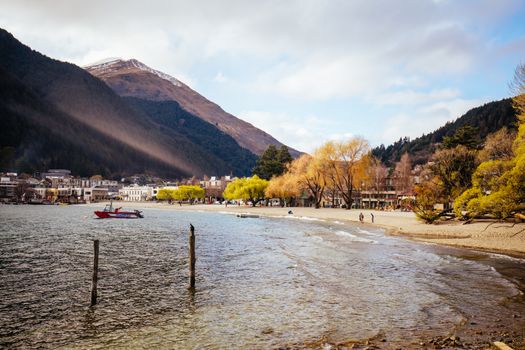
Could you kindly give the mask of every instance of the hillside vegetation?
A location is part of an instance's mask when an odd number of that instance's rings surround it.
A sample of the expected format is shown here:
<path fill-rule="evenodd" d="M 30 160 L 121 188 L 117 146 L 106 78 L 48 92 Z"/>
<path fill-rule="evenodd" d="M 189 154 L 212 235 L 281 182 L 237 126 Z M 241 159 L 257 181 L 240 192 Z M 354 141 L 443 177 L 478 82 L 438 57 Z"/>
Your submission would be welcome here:
<path fill-rule="evenodd" d="M 401 138 L 396 142 L 391 145 L 386 147 L 382 145 L 373 149 L 373 155 L 380 159 L 386 165 L 391 166 L 396 162 L 398 162 L 403 154 L 408 152 L 410 155 L 414 164 L 426 164 L 436 149 L 436 146 L 442 142 L 444 137 L 452 137 L 461 127 L 469 125 L 477 129 L 477 141 L 482 145 L 488 135 L 497 131 L 504 127 L 513 130 L 517 129 L 517 122 L 516 111 L 512 108 L 512 99 L 504 99 L 502 100 L 489 103 L 482 106 L 471 109 L 464 115 L 454 121 L 446 124 L 435 131 L 412 140 L 408 138 Z"/>

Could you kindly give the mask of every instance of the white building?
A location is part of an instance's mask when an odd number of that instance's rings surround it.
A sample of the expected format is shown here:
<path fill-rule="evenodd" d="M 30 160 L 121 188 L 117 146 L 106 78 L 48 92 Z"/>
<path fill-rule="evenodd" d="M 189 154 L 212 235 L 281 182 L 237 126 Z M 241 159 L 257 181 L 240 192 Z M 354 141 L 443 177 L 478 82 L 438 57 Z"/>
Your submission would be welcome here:
<path fill-rule="evenodd" d="M 123 200 L 128 201 L 132 201 L 136 202 L 141 201 L 151 200 L 153 196 L 153 187 L 147 186 L 141 186 L 135 185 L 133 186 L 128 186 L 124 187 L 119 190 L 119 195 Z"/>

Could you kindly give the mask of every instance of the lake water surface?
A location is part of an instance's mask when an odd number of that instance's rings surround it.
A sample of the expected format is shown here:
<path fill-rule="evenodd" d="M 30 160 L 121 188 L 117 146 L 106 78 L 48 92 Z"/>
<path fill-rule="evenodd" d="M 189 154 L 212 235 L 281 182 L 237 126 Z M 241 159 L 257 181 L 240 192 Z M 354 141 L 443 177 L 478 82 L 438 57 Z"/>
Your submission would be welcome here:
<path fill-rule="evenodd" d="M 243 219 L 223 214 L 149 209 L 142 220 L 94 220 L 90 206 L 0 206 L 0 347 L 17 348 L 158 348 L 201 349 L 312 347 L 316 344 L 344 342 L 353 339 L 380 339 L 387 344 L 415 344 L 434 335 L 449 335 L 466 324 L 490 324 L 495 318 L 516 312 L 522 294 L 519 288 L 525 267 L 522 260 L 420 244 L 385 235 L 382 230 L 347 224 L 291 218 L 261 218 Z M 197 256 L 197 289 L 195 293 L 188 292 L 188 227 L 191 222 L 196 228 Z M 93 239 L 100 239 L 99 304 L 93 308 L 89 307 Z"/>

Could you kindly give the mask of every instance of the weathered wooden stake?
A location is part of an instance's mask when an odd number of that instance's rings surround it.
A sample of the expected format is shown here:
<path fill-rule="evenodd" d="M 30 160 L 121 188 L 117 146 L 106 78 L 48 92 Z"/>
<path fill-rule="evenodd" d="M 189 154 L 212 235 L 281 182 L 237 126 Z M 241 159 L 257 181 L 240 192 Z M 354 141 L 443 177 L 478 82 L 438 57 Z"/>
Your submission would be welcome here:
<path fill-rule="evenodd" d="M 194 227 L 191 223 L 190 225 L 189 246 L 189 289 L 194 289 L 195 287 L 195 264 L 196 260 L 195 253 L 195 240 Z"/>
<path fill-rule="evenodd" d="M 94 240 L 94 258 L 93 273 L 91 291 L 91 306 L 95 305 L 97 301 L 97 290 L 98 272 L 98 268 L 99 246 L 99 240 Z"/>

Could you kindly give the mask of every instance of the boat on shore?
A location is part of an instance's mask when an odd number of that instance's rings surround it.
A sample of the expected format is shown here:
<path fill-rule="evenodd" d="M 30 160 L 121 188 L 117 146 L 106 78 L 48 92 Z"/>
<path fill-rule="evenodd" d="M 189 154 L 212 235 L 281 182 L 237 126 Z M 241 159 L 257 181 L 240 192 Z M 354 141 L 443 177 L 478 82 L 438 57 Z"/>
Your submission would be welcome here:
<path fill-rule="evenodd" d="M 117 208 L 113 209 L 112 202 L 110 204 L 105 206 L 105 208 L 101 211 L 96 211 L 94 212 L 97 217 L 101 219 L 113 218 L 124 219 L 135 219 L 144 217 L 142 211 L 137 210 L 131 211 L 121 211 L 122 207 Z"/>

